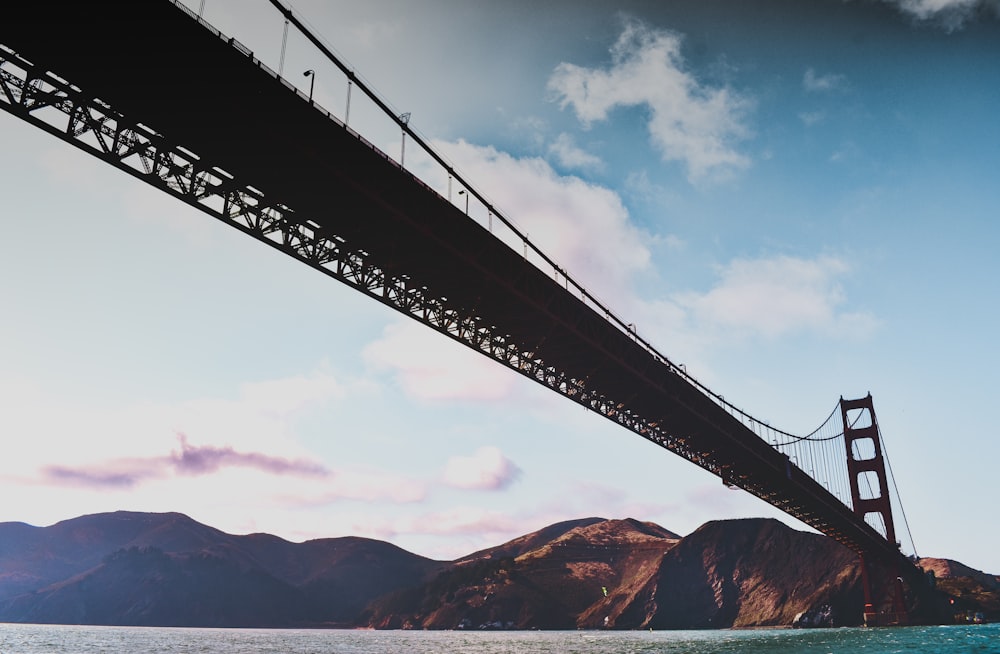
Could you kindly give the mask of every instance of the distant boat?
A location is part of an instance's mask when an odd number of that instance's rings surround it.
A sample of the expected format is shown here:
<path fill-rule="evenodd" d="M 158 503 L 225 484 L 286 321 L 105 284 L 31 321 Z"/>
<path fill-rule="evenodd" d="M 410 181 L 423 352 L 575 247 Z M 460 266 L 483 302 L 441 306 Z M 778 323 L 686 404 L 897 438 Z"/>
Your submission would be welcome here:
<path fill-rule="evenodd" d="M 968 624 L 985 624 L 989 621 L 987 621 L 983 612 L 970 610 L 965 612 L 963 617 L 960 613 L 959 621 Z"/>

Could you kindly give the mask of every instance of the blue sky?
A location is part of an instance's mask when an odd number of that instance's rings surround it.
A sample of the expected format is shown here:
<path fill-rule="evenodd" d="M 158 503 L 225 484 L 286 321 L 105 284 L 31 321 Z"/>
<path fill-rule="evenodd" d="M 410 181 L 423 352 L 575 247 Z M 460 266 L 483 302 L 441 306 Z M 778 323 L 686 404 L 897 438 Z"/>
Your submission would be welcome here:
<path fill-rule="evenodd" d="M 994 479 L 1000 453 L 992 408 L 998 378 L 996 293 L 1000 154 L 1000 25 L 996 3 L 971 0 L 678 2 L 311 2 L 298 0 L 293 7 L 387 101 L 545 251 L 663 352 L 733 403 L 790 432 L 809 432 L 845 397 L 871 393 L 917 551 L 1000 573 Z M 771 516 L 805 527 L 693 465 L 4 113 L 0 117 L 0 186 L 4 199 L 0 245 L 0 406 L 7 452 L 0 466 L 0 519 L 43 525 L 85 513 L 117 510 L 178 511 L 233 533 L 267 531 L 291 540 L 352 534 L 384 539 L 423 555 L 449 559 L 564 519 L 593 516 L 650 520 L 684 534 L 715 518 Z M 282 22 L 267 2 L 205 1 L 205 18 L 279 69 Z M 342 116 L 347 83 L 301 36 L 289 36 L 283 74 L 305 91 L 314 68 L 316 101 Z M 395 157 L 401 139 L 354 94 L 350 123 Z M 442 188 L 442 176 L 408 145 L 406 165 Z M 906 551 L 914 551 L 897 515 Z M 473 202 L 472 219 L 486 219 Z"/>

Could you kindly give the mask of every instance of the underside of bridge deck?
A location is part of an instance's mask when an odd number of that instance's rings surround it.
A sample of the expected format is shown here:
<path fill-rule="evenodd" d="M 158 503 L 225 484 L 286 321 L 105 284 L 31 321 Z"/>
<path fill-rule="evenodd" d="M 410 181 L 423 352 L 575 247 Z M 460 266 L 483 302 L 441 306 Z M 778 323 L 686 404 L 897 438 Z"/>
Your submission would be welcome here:
<path fill-rule="evenodd" d="M 283 216 L 273 229 L 286 231 L 285 238 L 264 241 L 328 273 L 335 257 L 362 259 L 376 277 L 359 288 L 418 319 L 424 315 L 428 324 L 574 399 L 773 504 L 859 552 L 886 558 L 900 557 L 898 549 L 702 391 L 676 369 L 469 218 L 463 212 L 338 121 L 321 112 L 238 45 L 200 24 L 189 12 L 166 0 L 100 5 L 39 0 L 3 9 L 0 42 L 19 56 L 29 78 L 52 73 L 75 108 L 99 107 L 116 115 L 117 127 L 141 125 L 156 133 L 156 149 L 194 154 L 190 175 L 215 170 L 214 182 L 200 193 L 224 194 L 227 187 L 248 189 Z M 302 230 L 336 245 L 339 253 L 311 259 L 292 246 L 288 231 Z M 30 78 L 21 98 L 9 98 L 3 108 L 32 122 L 41 95 L 32 96 Z M 124 168 L 115 157 L 77 140 L 76 144 Z M 424 312 L 398 298 L 414 296 Z M 198 206 L 200 196 L 181 198 Z M 332 275 L 346 279 L 340 267 Z M 59 135 L 73 143 L 75 134 Z"/>

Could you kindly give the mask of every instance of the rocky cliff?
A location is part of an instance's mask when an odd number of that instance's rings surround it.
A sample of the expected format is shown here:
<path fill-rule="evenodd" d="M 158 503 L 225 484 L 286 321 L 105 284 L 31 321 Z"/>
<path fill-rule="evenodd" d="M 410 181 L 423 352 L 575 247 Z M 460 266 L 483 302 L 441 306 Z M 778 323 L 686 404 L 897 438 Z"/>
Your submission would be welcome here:
<path fill-rule="evenodd" d="M 805 626 L 837 626 L 858 624 L 861 620 L 860 608 L 863 604 L 860 569 L 856 555 L 827 537 L 793 530 L 778 521 L 769 519 L 749 519 L 707 523 L 685 538 L 665 557 L 656 575 L 652 598 L 655 609 L 640 626 L 658 629 L 771 626 L 801 624 Z"/>

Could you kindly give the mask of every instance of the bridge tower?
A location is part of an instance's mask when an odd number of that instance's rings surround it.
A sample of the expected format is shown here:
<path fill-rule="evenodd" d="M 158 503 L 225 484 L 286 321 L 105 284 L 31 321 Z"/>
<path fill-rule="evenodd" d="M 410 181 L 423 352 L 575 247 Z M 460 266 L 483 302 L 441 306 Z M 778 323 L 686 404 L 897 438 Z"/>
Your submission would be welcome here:
<path fill-rule="evenodd" d="M 887 540 L 897 545 L 888 487 L 885 463 L 871 393 L 865 397 L 853 400 L 840 400 L 853 509 L 856 516 L 867 522 L 870 516 L 878 516 L 884 525 Z M 908 618 L 898 560 L 886 561 L 866 560 L 865 554 L 860 554 L 864 597 L 864 621 L 867 626 L 901 625 L 908 623 Z"/>

